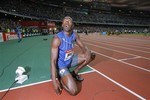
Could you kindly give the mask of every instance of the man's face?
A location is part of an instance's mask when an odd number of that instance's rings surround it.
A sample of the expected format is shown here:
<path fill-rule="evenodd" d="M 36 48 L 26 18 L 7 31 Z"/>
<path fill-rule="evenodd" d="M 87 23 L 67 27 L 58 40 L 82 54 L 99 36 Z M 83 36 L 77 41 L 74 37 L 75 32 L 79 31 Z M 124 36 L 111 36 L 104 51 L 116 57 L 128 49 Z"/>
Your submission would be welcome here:
<path fill-rule="evenodd" d="M 63 21 L 62 26 L 64 31 L 68 32 L 72 31 L 73 27 L 73 23 L 71 19 L 69 18 L 65 18 Z"/>

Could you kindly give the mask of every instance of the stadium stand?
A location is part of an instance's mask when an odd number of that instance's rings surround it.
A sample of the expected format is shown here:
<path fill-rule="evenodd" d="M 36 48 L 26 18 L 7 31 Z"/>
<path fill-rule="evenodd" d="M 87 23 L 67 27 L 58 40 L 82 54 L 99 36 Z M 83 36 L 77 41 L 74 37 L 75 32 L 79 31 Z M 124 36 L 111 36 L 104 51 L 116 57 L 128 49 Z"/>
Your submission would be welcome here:
<path fill-rule="evenodd" d="M 65 6 L 55 5 L 47 5 L 47 3 L 38 3 L 33 1 L 35 0 L 11 0 L 13 1 L 5 0 L 1 0 L 0 3 L 0 12 L 5 15 L 3 19 L 1 16 L 0 23 L 1 21 L 0 28 L 2 31 L 13 28 L 13 22 L 14 18 L 12 16 L 12 19 L 7 19 L 6 15 L 11 15 L 16 17 L 29 19 L 33 20 L 34 19 L 39 20 L 54 21 L 57 25 L 57 22 L 60 28 L 60 23 L 63 17 L 67 15 L 71 16 L 78 25 L 76 27 L 77 30 L 81 32 L 83 32 L 88 31 L 85 29 L 89 29 L 90 32 L 99 32 L 104 31 L 111 32 L 130 33 L 136 33 L 147 32 L 147 34 L 150 30 L 150 17 L 143 13 L 143 16 L 136 15 L 134 12 L 132 15 L 132 12 L 127 14 L 123 14 L 114 12 L 111 12 L 107 13 L 99 11 L 86 9 L 81 8 L 77 8 Z"/>

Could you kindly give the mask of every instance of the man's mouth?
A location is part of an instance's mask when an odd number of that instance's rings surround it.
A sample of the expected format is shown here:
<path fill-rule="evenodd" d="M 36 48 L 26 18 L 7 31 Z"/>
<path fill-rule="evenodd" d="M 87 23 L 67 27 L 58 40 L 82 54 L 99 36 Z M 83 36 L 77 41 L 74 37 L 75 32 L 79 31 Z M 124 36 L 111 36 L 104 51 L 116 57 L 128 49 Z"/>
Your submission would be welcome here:
<path fill-rule="evenodd" d="M 70 26 L 67 25 L 64 27 L 68 28 Z"/>

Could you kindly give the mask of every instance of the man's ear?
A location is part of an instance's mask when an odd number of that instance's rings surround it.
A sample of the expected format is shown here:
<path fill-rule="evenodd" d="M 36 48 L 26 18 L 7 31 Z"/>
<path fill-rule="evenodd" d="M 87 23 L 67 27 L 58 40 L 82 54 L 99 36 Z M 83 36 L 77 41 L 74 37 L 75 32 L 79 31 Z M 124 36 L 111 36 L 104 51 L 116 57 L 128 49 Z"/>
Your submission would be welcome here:
<path fill-rule="evenodd" d="M 63 27 L 63 22 L 61 26 Z"/>
<path fill-rule="evenodd" d="M 72 28 L 74 28 L 74 22 L 72 25 Z"/>

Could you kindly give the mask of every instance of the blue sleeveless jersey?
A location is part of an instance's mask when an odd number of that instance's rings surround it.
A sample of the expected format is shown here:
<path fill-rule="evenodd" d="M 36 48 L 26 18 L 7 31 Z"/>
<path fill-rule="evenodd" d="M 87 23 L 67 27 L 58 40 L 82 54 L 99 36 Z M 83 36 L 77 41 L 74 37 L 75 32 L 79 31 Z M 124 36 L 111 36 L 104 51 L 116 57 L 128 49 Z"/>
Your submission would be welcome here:
<path fill-rule="evenodd" d="M 57 64 L 59 65 L 56 65 L 60 68 L 68 67 L 70 64 L 71 63 L 74 52 L 73 50 L 76 39 L 75 33 L 74 32 L 69 36 L 68 36 L 63 32 L 65 31 L 62 31 L 56 34 L 56 36 L 58 36 L 61 41 L 61 43 L 59 47 L 58 54 Z"/>

